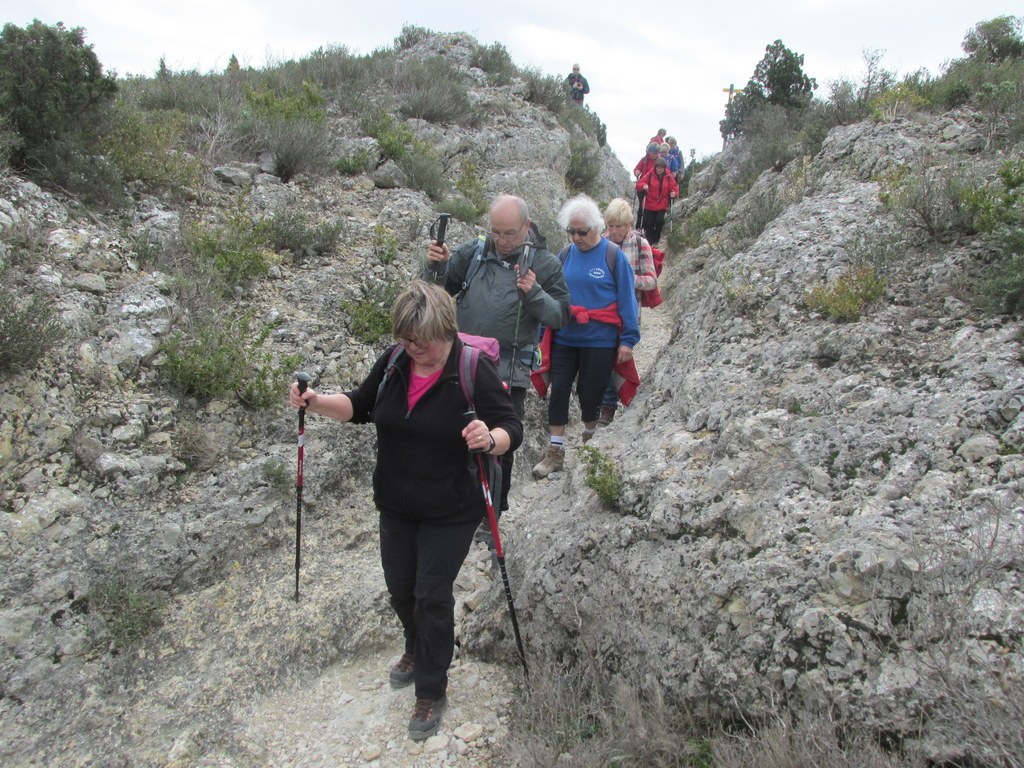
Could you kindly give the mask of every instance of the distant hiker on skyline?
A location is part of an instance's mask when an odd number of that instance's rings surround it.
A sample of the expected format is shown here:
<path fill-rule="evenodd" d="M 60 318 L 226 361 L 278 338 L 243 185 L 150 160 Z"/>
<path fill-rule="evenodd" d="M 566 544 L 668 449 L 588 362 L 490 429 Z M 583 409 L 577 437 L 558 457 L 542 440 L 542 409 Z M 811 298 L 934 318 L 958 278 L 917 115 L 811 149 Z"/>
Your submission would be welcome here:
<path fill-rule="evenodd" d="M 580 64 L 574 63 L 572 69 L 572 73 L 568 75 L 565 81 L 569 87 L 571 99 L 573 104 L 578 107 L 582 107 L 584 101 L 585 95 L 590 93 L 590 89 L 589 84 L 586 78 L 580 74 Z"/>

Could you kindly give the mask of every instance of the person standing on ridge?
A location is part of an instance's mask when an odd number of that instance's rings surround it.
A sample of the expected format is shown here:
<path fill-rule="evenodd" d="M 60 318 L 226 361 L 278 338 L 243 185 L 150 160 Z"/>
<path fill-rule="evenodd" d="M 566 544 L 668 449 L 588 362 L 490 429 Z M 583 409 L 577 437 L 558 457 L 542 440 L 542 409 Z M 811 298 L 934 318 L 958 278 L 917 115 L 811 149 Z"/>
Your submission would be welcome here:
<path fill-rule="evenodd" d="M 526 201 L 511 195 L 501 195 L 492 202 L 489 213 L 490 228 L 487 236 L 467 241 L 451 252 L 446 244 L 430 243 L 423 277 L 428 281 L 443 285 L 448 292 L 456 296 L 459 327 L 463 332 L 497 339 L 500 345 L 499 373 L 508 385 L 514 409 L 521 420 L 524 416 L 526 389 L 531 383 L 530 377 L 540 325 L 561 329 L 569 320 L 570 299 L 560 260 L 546 249 L 546 242 L 531 222 Z M 502 454 L 502 483 L 498 513 L 507 509 L 514 458 L 514 450 Z"/>
<path fill-rule="evenodd" d="M 565 82 L 569 86 L 571 100 L 574 106 L 582 107 L 585 96 L 590 93 L 590 89 L 589 84 L 586 78 L 580 74 L 580 65 L 576 62 L 572 68 L 572 72 L 566 78 Z"/>

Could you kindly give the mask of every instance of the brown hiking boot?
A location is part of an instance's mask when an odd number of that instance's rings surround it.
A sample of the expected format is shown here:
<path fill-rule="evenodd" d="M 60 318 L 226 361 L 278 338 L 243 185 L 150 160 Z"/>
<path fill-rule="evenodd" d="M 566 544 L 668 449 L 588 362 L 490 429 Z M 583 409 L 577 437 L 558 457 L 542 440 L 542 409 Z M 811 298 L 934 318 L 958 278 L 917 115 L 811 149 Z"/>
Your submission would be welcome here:
<path fill-rule="evenodd" d="M 390 671 L 389 676 L 390 683 L 392 688 L 402 688 L 407 686 L 413 682 L 414 678 L 414 667 L 413 654 L 406 652 Z"/>
<path fill-rule="evenodd" d="M 564 464 L 564 449 L 550 444 L 542 460 L 534 466 L 532 471 L 535 479 L 542 479 L 554 472 L 563 470 Z"/>
<path fill-rule="evenodd" d="M 408 726 L 409 738 L 415 741 L 424 740 L 435 734 L 439 730 L 443 713 L 446 709 L 447 701 L 446 696 L 437 700 L 429 699 L 417 699 L 415 704 L 414 711 Z"/>
<path fill-rule="evenodd" d="M 596 433 L 596 426 L 595 429 L 589 429 L 584 428 L 582 431 L 582 444 L 586 444 Z"/>
<path fill-rule="evenodd" d="M 599 426 L 608 426 L 614 419 L 616 412 L 616 405 L 602 405 L 600 408 L 598 423 Z"/>

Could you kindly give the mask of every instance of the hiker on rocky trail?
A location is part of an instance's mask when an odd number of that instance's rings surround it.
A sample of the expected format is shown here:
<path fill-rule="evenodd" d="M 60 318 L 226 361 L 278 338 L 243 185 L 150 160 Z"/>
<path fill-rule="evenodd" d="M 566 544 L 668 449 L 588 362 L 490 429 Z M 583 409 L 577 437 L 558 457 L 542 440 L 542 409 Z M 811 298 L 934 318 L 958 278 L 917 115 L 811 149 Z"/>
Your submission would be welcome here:
<path fill-rule="evenodd" d="M 654 143 L 660 146 L 661 144 L 666 142 L 667 129 L 663 128 L 659 128 L 656 134 L 648 140 L 648 144 Z"/>
<path fill-rule="evenodd" d="M 580 65 L 576 62 L 572 68 L 572 72 L 567 76 L 565 82 L 569 86 L 571 102 L 574 106 L 582 107 L 586 95 L 590 93 L 590 88 L 587 79 L 580 72 Z"/>
<path fill-rule="evenodd" d="M 667 161 L 659 156 L 654 163 L 654 170 L 640 177 L 635 185 L 638 193 L 642 192 L 646 195 L 641 224 L 641 228 L 651 245 L 656 246 L 659 242 L 666 215 L 670 205 L 670 201 L 678 196 L 679 188 L 674 176 L 667 172 Z"/>
<path fill-rule="evenodd" d="M 669 146 L 669 150 L 666 158 L 668 162 L 668 170 L 676 179 L 678 184 L 681 181 L 680 176 L 683 170 L 683 158 L 677 141 L 674 137 L 668 136 L 665 141 Z"/>
<path fill-rule="evenodd" d="M 496 338 L 501 348 L 500 374 L 508 384 L 514 408 L 521 420 L 524 415 L 526 390 L 529 385 L 539 327 L 561 328 L 568 322 L 570 298 L 560 261 L 546 249 L 546 241 L 530 220 L 527 204 L 520 197 L 503 194 L 494 200 L 489 210 L 489 231 L 487 236 L 465 242 L 452 253 L 446 244 L 439 246 L 434 242 L 428 247 L 424 278 L 443 285 L 446 290 L 457 297 L 457 317 L 461 331 Z M 514 458 L 514 450 L 502 455 L 502 484 L 498 513 L 507 509 Z"/>
<path fill-rule="evenodd" d="M 656 142 L 650 142 L 647 147 L 645 156 L 639 161 L 633 170 L 634 177 L 638 180 L 646 174 L 654 170 L 654 163 L 658 159 L 661 145 Z M 642 219 L 645 206 L 645 201 L 646 191 L 641 191 L 638 186 L 637 191 L 638 206 L 637 210 L 635 228 L 642 229 Z"/>
<path fill-rule="evenodd" d="M 564 204 L 557 217 L 572 243 L 559 254 L 572 300 L 573 321 L 559 330 L 547 333 L 543 343 L 551 349 L 543 358 L 547 370 L 535 373 L 534 381 L 539 391 L 550 388 L 548 415 L 550 444 L 543 458 L 532 470 L 538 480 L 564 467 L 564 436 L 569 417 L 570 395 L 575 382 L 584 427 L 582 440 L 585 444 L 595 432 L 604 390 L 614 367 L 619 364 L 632 366 L 632 350 L 640 338 L 633 272 L 625 253 L 601 235 L 605 223 L 595 202 L 586 195 L 578 195 Z"/>
<path fill-rule="evenodd" d="M 608 240 L 618 246 L 626 255 L 633 270 L 636 295 L 638 300 L 638 322 L 641 314 L 639 302 L 641 291 L 652 291 L 657 285 L 657 277 L 651 244 L 632 226 L 633 218 L 629 202 L 622 198 L 615 198 L 607 206 L 604 213 L 606 228 L 604 235 Z M 618 404 L 618 389 L 610 379 L 599 411 L 598 426 L 607 426 L 614 419 Z"/>
<path fill-rule="evenodd" d="M 374 501 L 379 513 L 381 561 L 392 606 L 402 625 L 405 639 L 404 654 L 388 675 L 393 688 L 415 684 L 415 705 L 408 727 L 411 740 L 424 740 L 438 731 L 447 700 L 448 669 L 454 654 L 454 582 L 467 555 L 485 511 L 484 498 L 471 462 L 471 449 L 501 455 L 521 444 L 522 426 L 493 363 L 479 355 L 472 395 L 477 418 L 466 424 L 467 396 L 457 383 L 463 343 L 458 337 L 454 301 L 443 289 L 417 279 L 398 296 L 392 310 L 392 332 L 402 353 L 394 345 L 381 355 L 359 387 L 344 393 L 325 394 L 291 385 L 290 405 L 341 421 L 376 424 L 377 460 L 373 475 Z"/>

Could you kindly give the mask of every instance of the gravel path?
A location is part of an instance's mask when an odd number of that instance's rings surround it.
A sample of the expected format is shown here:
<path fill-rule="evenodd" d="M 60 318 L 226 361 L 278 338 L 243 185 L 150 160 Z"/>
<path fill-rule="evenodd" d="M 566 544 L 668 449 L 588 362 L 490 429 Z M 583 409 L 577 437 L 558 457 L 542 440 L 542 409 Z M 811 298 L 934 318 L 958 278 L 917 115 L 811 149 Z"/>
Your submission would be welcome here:
<path fill-rule="evenodd" d="M 400 654 L 399 646 L 392 650 L 369 653 L 324 670 L 320 677 L 264 697 L 239 712 L 239 721 L 248 723 L 238 742 L 264 759 L 264 764 L 282 768 L 345 768 L 364 765 L 376 768 L 495 768 L 512 765 L 510 756 L 501 750 L 508 731 L 508 714 L 515 688 L 506 668 L 457 656 L 450 671 L 449 707 L 438 734 L 419 744 L 408 739 L 405 731 L 414 701 L 412 687 L 394 691 L 388 683 L 388 671 Z M 490 569 L 490 555 L 483 545 L 475 545 L 456 582 L 456 609 L 457 631 L 462 618 L 490 587 L 497 574 Z M 642 316 L 642 340 L 635 353 L 642 380 L 671 335 L 671 317 L 666 305 L 656 309 L 644 309 Z M 528 501 L 538 489 L 525 486 L 518 493 L 513 485 L 513 501 Z M 228 761 L 224 766 L 239 766 Z M 514 527 L 514 515 L 508 522 Z"/>

